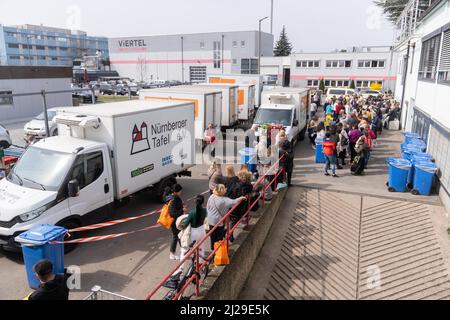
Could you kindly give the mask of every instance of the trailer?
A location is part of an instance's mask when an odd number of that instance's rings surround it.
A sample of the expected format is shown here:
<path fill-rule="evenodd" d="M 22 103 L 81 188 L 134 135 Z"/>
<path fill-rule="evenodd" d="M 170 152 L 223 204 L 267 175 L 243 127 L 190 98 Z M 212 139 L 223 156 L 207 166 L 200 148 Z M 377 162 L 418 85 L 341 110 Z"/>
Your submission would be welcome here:
<path fill-rule="evenodd" d="M 238 118 L 241 123 L 245 123 L 252 122 L 255 112 L 255 86 L 251 84 L 245 84 L 239 85 L 238 96 Z"/>
<path fill-rule="evenodd" d="M 194 87 L 203 88 L 213 88 L 222 91 L 222 110 L 221 125 L 222 129 L 231 128 L 235 126 L 238 122 L 238 91 L 239 87 L 237 85 L 219 84 L 199 84 Z"/>
<path fill-rule="evenodd" d="M 240 74 L 207 74 L 207 82 L 211 84 L 225 84 L 248 85 L 250 84 L 255 86 L 255 108 L 259 107 L 261 104 L 261 95 L 263 91 L 264 85 L 264 76 L 260 75 Z"/>
<path fill-rule="evenodd" d="M 187 87 L 179 87 L 163 88 L 144 90 L 140 90 L 140 100 L 149 100 L 147 101 L 159 100 L 185 102 L 193 102 L 195 106 L 195 140 L 203 140 L 204 133 L 210 123 L 211 123 L 216 127 L 221 127 L 222 99 L 222 91 L 214 88 L 199 88 L 195 86 Z"/>
<path fill-rule="evenodd" d="M 18 245 L 14 241 L 14 237 L 21 233 L 41 224 L 58 225 L 70 229 L 83 225 L 87 215 L 94 216 L 94 220 L 104 220 L 113 209 L 112 205 L 138 192 L 149 189 L 160 199 L 165 188 L 176 183 L 176 176 L 189 175 L 188 169 L 194 166 L 195 157 L 194 140 L 194 102 L 154 101 L 130 101 L 78 107 L 59 108 L 54 119 L 58 125 L 59 135 L 41 140 L 28 147 L 9 175 L 0 181 L 0 207 L 2 225 L 0 223 L 0 246 L 8 250 L 18 249 Z"/>

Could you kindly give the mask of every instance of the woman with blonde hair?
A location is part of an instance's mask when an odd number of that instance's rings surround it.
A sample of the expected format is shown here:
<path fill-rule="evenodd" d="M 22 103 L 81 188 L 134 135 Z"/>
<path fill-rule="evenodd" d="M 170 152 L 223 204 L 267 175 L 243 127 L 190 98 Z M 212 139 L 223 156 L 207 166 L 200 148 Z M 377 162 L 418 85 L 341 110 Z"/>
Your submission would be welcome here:
<path fill-rule="evenodd" d="M 215 161 L 214 162 L 208 171 L 209 184 L 209 188 L 211 195 L 218 184 L 223 184 L 224 182 L 224 178 L 222 172 L 222 168 L 221 164 Z"/>
<path fill-rule="evenodd" d="M 219 225 L 215 231 L 211 235 L 211 250 L 214 250 L 214 244 L 222 240 L 225 236 L 225 227 L 224 222 L 219 223 L 222 218 L 227 214 L 232 207 L 242 201 L 247 199 L 244 197 L 240 197 L 236 199 L 231 199 L 225 196 L 227 189 L 223 184 L 219 184 L 214 187 L 213 193 L 209 199 L 207 205 L 207 214 L 208 224 L 212 230 L 218 223 Z"/>

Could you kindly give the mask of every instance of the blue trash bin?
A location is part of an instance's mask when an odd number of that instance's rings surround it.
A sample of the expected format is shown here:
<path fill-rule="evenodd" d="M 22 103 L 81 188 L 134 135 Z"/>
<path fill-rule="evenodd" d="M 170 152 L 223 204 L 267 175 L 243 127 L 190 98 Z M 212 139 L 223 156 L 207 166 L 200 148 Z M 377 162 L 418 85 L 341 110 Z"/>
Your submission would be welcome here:
<path fill-rule="evenodd" d="M 407 160 L 401 159 L 393 159 L 389 164 L 389 175 L 388 190 L 391 192 L 405 192 L 407 187 L 408 174 L 411 168 L 411 162 Z"/>
<path fill-rule="evenodd" d="M 47 259 L 53 263 L 53 270 L 55 274 L 64 274 L 64 244 L 49 244 L 53 241 L 63 241 L 64 237 L 67 232 L 67 229 L 60 227 L 49 225 L 39 225 L 21 234 L 14 239 L 21 244 L 28 281 L 30 288 L 37 289 L 40 283 L 33 270 L 34 265 L 41 260 Z"/>
<path fill-rule="evenodd" d="M 241 164 L 246 164 L 248 167 L 249 171 L 253 173 L 257 172 L 257 153 L 255 149 L 253 148 L 247 148 L 240 150 L 241 160 Z"/>
<path fill-rule="evenodd" d="M 318 137 L 316 140 L 316 163 L 319 164 L 323 164 L 326 162 L 324 153 L 323 152 L 323 139 L 322 137 Z"/>
<path fill-rule="evenodd" d="M 433 187 L 436 173 L 438 169 L 434 163 L 428 162 L 420 162 L 415 165 L 414 190 L 411 192 L 416 195 L 420 195 L 429 196 Z"/>
<path fill-rule="evenodd" d="M 415 166 L 416 164 L 425 163 L 431 163 L 431 159 L 432 159 L 431 155 L 425 156 L 418 155 L 414 153 L 412 154 L 411 165 L 412 163 L 411 168 L 408 175 L 407 185 L 409 189 L 413 189 L 415 173 Z"/>
<path fill-rule="evenodd" d="M 404 138 L 405 143 L 408 143 L 410 140 L 415 139 L 419 139 L 422 137 L 419 134 L 415 133 L 405 132 L 404 134 L 403 132 Z"/>

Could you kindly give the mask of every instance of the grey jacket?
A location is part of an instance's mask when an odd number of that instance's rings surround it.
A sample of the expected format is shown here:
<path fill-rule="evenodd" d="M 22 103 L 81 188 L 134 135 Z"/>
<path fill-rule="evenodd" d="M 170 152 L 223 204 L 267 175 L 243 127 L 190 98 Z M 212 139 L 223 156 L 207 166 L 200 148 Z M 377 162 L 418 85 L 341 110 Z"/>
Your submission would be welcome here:
<path fill-rule="evenodd" d="M 240 202 L 239 199 L 233 200 L 229 198 L 225 197 L 219 197 L 213 194 L 209 199 L 207 205 L 207 214 L 208 224 L 211 226 L 215 226 L 228 212 L 234 205 Z M 220 226 L 224 226 L 223 222 Z"/>

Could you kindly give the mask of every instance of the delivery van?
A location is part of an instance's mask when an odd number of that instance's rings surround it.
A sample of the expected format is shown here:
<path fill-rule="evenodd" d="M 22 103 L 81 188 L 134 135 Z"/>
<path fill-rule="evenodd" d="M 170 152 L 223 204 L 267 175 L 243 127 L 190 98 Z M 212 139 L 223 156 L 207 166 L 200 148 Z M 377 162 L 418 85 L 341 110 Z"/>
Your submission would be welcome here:
<path fill-rule="evenodd" d="M 61 108 L 54 119 L 58 125 L 59 136 L 46 138 L 28 147 L 7 178 L 0 180 L 0 246 L 7 250 L 13 250 L 17 248 L 13 237 L 37 225 L 44 224 L 58 225 L 70 229 L 81 226 L 85 223 L 87 215 L 97 217 L 101 220 L 107 218 L 115 202 L 119 202 L 140 191 L 149 189 L 160 199 L 165 188 L 175 184 L 177 176 L 189 175 L 188 169 L 194 166 L 195 157 L 194 148 L 194 102 L 154 101 L 131 101 L 79 107 Z"/>
<path fill-rule="evenodd" d="M 263 91 L 262 98 L 262 103 L 256 114 L 253 127 L 258 132 L 258 128 L 262 125 L 271 125 L 282 126 L 284 127 L 289 140 L 294 146 L 299 140 L 303 140 L 306 134 L 308 117 L 309 95 L 309 89 L 277 87 L 272 89 Z"/>

